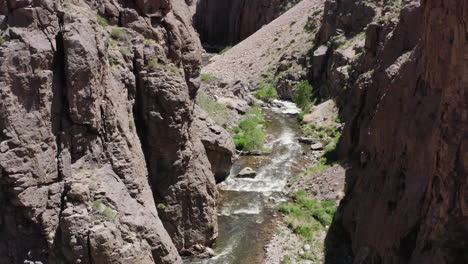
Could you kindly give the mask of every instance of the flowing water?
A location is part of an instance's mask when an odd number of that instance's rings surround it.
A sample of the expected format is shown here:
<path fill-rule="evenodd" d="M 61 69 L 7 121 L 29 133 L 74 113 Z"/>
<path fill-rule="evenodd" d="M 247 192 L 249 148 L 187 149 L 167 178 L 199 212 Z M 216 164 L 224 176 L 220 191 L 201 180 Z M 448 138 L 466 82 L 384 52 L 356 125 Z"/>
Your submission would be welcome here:
<path fill-rule="evenodd" d="M 265 147 L 271 150 L 271 154 L 262 157 L 242 156 L 234 165 L 228 178 L 219 185 L 220 193 L 220 199 L 218 203 L 218 213 L 219 235 L 214 246 L 216 255 L 210 259 L 186 261 L 187 263 L 206 264 L 253 264 L 262 262 L 264 249 L 269 237 L 274 230 L 274 216 L 279 204 L 285 200 L 285 195 L 283 191 L 289 178 L 293 172 L 293 165 L 302 153 L 302 147 L 297 140 L 299 128 L 295 115 L 300 111 L 294 104 L 289 102 L 276 101 L 278 107 L 262 109 L 268 123 L 267 132 L 273 136 Z M 244 167 L 253 167 L 257 172 L 257 176 L 253 178 L 236 178 L 237 173 Z"/>

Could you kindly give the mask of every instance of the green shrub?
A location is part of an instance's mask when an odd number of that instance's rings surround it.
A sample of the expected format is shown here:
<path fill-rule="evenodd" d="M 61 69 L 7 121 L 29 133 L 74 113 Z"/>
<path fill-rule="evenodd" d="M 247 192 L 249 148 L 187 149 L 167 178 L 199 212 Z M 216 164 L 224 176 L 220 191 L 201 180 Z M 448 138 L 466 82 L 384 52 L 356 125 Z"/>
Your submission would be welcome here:
<path fill-rule="evenodd" d="M 102 26 L 108 26 L 109 24 L 108 20 L 102 16 L 101 15 L 97 15 L 97 22 Z"/>
<path fill-rule="evenodd" d="M 158 209 L 162 209 L 162 210 L 166 208 L 166 205 L 162 203 L 159 203 L 157 206 Z"/>
<path fill-rule="evenodd" d="M 205 110 L 212 120 L 213 119 L 218 125 L 223 126 L 227 126 L 231 120 L 232 119 L 232 115 L 231 110 L 230 110 L 225 106 L 217 102 L 213 99 L 204 93 L 200 91 L 199 91 L 196 98 L 196 103 L 204 110 Z"/>
<path fill-rule="evenodd" d="M 222 50 L 218 53 L 221 55 L 223 55 L 233 47 L 230 45 L 229 45 L 227 46 Z"/>
<path fill-rule="evenodd" d="M 1 36 L 0 37 L 0 45 L 3 45 L 5 42 L 4 38 Z"/>
<path fill-rule="evenodd" d="M 286 215 L 285 219 L 287 224 L 293 231 L 309 240 L 312 240 L 316 231 L 323 230 L 332 223 L 333 217 L 336 211 L 336 206 L 334 201 L 320 201 L 316 199 L 311 199 L 305 190 L 300 190 L 294 195 L 295 203 L 280 204 L 279 211 Z"/>
<path fill-rule="evenodd" d="M 308 81 L 303 81 L 296 85 L 296 90 L 293 96 L 293 100 L 296 105 L 304 111 L 308 110 L 310 107 L 312 103 L 311 99 L 313 90 L 313 88 L 309 83 Z"/>
<path fill-rule="evenodd" d="M 130 43 L 131 41 L 131 37 L 126 30 L 120 28 L 116 28 L 111 31 L 111 37 L 116 40 L 118 41 Z"/>
<path fill-rule="evenodd" d="M 214 76 L 209 74 L 201 74 L 201 80 L 205 82 L 207 82 L 214 79 L 216 79 L 218 78 Z"/>
<path fill-rule="evenodd" d="M 244 120 L 236 127 L 234 129 L 235 134 L 233 139 L 237 149 L 246 151 L 257 150 L 262 150 L 266 133 L 262 127 L 266 124 L 260 109 L 256 108 L 252 108 L 245 116 Z"/>
<path fill-rule="evenodd" d="M 259 128 L 255 128 L 255 129 L 248 131 L 244 133 L 239 133 L 235 135 L 233 139 L 237 149 L 248 151 L 255 150 L 259 150 L 263 149 L 263 142 L 266 135 L 264 131 L 263 130 Z"/>
<path fill-rule="evenodd" d="M 275 99 L 278 99 L 278 94 L 276 88 L 269 82 L 262 80 L 259 85 L 259 87 L 256 91 L 254 95 L 255 95 L 255 97 L 263 101 L 268 102 L 269 102 Z"/>

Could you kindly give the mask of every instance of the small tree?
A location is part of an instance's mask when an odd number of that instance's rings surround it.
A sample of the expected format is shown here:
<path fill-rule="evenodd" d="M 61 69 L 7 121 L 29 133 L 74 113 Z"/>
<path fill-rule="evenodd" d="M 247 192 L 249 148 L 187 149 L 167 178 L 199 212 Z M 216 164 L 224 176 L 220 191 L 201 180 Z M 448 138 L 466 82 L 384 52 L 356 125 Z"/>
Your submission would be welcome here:
<path fill-rule="evenodd" d="M 313 91 L 313 87 L 310 85 L 308 81 L 303 81 L 296 85 L 296 90 L 293 99 L 297 106 L 303 110 L 303 111 L 307 111 L 311 104 L 311 99 Z"/>
<path fill-rule="evenodd" d="M 275 99 L 278 99 L 278 95 L 277 91 L 274 86 L 274 85 L 269 82 L 263 80 L 259 83 L 259 87 L 258 89 L 255 93 L 255 97 L 263 101 L 268 102 L 269 102 Z"/>

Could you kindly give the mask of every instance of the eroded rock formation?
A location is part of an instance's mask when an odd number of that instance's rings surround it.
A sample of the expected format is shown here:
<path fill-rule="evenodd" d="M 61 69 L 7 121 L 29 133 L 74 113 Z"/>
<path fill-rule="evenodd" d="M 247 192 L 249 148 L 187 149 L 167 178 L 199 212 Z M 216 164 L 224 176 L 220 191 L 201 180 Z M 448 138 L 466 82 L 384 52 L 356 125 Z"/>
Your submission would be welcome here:
<path fill-rule="evenodd" d="M 209 125 L 203 122 L 194 127 L 194 120 L 198 121 L 193 100 L 197 92 L 200 61 L 200 44 L 191 26 L 190 11 L 183 0 L 134 1 L 30 1 L 0 0 L 0 34 L 5 41 L 0 47 L 0 222 L 0 263 L 24 263 L 28 261 L 39 261 L 43 263 L 182 263 L 178 251 L 199 244 L 209 245 L 217 234 L 215 207 L 217 192 L 209 158 L 203 142 L 196 135 L 198 129 Z M 221 148 L 224 162 L 214 164 L 215 174 L 226 173 L 233 153 Z M 218 132 L 213 132 L 214 137 L 226 132 Z"/>
<path fill-rule="evenodd" d="M 200 35 L 201 41 L 205 44 L 213 46 L 224 46 L 236 44 L 246 38 L 259 29 L 273 20 L 290 7 L 299 1 L 295 0 L 209 0 L 198 0 L 192 2 L 192 5 L 196 5 L 194 19 L 194 25 Z"/>
<path fill-rule="evenodd" d="M 467 110 L 468 64 L 466 58 L 468 48 L 467 33 L 468 4 L 464 1 L 451 1 L 445 2 L 427 0 L 423 1 L 403 1 L 401 7 L 389 2 L 380 6 L 359 1 L 329 1 L 325 6 L 324 18 L 317 45 L 326 44 L 329 48 L 326 54 L 327 62 L 319 65 L 318 78 L 312 79 L 320 87 L 322 95 L 335 97 L 342 108 L 342 112 L 346 125 L 340 148 L 346 155 L 351 167 L 347 172 L 347 185 L 346 196 L 341 206 L 339 220 L 350 235 L 355 263 L 462 263 L 466 261 L 466 236 L 468 229 L 466 218 L 468 161 L 467 154 L 468 114 Z M 347 37 L 347 43 L 337 41 L 343 34 Z M 335 19 L 338 13 L 347 20 Z M 359 23 L 364 21 L 371 22 L 367 25 Z M 367 12 L 370 6 L 375 12 Z"/>

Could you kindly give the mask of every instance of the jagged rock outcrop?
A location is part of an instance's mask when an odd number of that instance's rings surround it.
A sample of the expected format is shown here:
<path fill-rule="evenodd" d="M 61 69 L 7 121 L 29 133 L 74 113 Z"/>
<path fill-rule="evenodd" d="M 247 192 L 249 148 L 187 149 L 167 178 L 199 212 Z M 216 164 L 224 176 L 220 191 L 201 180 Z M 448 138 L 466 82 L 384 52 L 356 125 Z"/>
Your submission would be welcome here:
<path fill-rule="evenodd" d="M 403 1 L 401 6 L 395 6 L 393 2 L 369 5 L 366 1 L 327 1 L 324 19 L 317 46 L 325 44 L 330 48 L 324 72 L 312 81 L 320 87 L 322 95 L 335 97 L 341 109 L 342 117 L 346 122 L 340 149 L 352 166 L 347 172 L 347 184 L 346 195 L 341 205 L 337 219 L 349 234 L 354 255 L 354 263 L 462 263 L 466 261 L 466 236 L 468 232 L 466 202 L 468 165 L 467 150 L 468 119 L 466 95 L 468 64 L 466 60 L 467 42 L 467 24 L 468 4 L 463 1 L 442 2 L 431 0 L 417 1 Z M 336 19 L 336 14 L 347 19 Z M 375 12 L 367 12 L 368 8 L 373 8 Z M 367 26 L 358 21 L 366 21 Z"/>
<path fill-rule="evenodd" d="M 217 234 L 215 203 L 217 195 L 212 167 L 202 142 L 194 133 L 194 100 L 198 87 L 197 79 L 200 69 L 200 45 L 190 21 L 190 11 L 183 0 L 131 1 L 28 1 L 0 0 L 0 34 L 5 41 L 0 47 L 0 185 L 0 263 L 25 263 L 29 261 L 47 263 L 182 263 L 177 251 L 198 244 L 210 244 Z M 230 163 L 218 164 L 217 172 L 226 170 Z"/>
<path fill-rule="evenodd" d="M 231 136 L 228 132 L 214 122 L 198 105 L 195 109 L 196 117 L 197 117 L 192 127 L 194 132 L 192 137 L 199 139 L 203 144 L 209 161 L 211 165 L 211 169 L 214 174 L 217 183 L 224 181 L 229 175 L 233 162 L 233 158 L 236 152 L 236 149 Z"/>
<path fill-rule="evenodd" d="M 192 5 L 196 5 L 194 17 L 194 26 L 200 34 L 201 41 L 205 44 L 221 47 L 235 44 L 246 38 L 266 24 L 270 22 L 280 15 L 289 8 L 298 2 L 298 0 L 232 0 L 198 0 L 192 2 Z"/>

